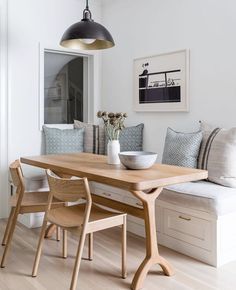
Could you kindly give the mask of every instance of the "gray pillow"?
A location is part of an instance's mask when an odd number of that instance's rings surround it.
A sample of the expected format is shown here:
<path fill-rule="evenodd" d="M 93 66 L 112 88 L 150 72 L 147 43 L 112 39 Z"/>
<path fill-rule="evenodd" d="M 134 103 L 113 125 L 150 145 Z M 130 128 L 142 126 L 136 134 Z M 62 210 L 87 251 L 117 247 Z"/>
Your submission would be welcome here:
<path fill-rule="evenodd" d="M 46 154 L 68 153 L 82 152 L 83 150 L 83 142 L 84 129 L 63 129 L 63 130 L 55 128 L 51 128 L 44 126 L 43 125 L 43 129 L 45 136 L 46 150 Z"/>
<path fill-rule="evenodd" d="M 140 125 L 125 128 L 121 131 L 119 141 L 120 141 L 121 151 L 121 152 L 128 151 L 142 151 L 143 149 L 143 132 L 144 124 L 138 124 Z"/>
<path fill-rule="evenodd" d="M 166 164 L 179 166 L 186 167 L 197 168 L 197 160 L 199 152 L 202 139 L 202 132 L 200 131 L 192 133 L 187 133 L 177 132 L 168 127 L 165 142 L 164 150 L 163 154 L 162 163 Z"/>
<path fill-rule="evenodd" d="M 136 126 L 127 127 L 122 130 L 120 134 L 119 140 L 120 144 L 120 150 L 121 152 L 128 151 L 142 151 L 143 149 L 143 134 L 144 124 L 142 123 Z M 108 138 L 106 135 L 106 140 L 105 144 L 109 143 L 108 142 Z M 105 146 L 105 154 L 107 151 L 107 146 Z"/>

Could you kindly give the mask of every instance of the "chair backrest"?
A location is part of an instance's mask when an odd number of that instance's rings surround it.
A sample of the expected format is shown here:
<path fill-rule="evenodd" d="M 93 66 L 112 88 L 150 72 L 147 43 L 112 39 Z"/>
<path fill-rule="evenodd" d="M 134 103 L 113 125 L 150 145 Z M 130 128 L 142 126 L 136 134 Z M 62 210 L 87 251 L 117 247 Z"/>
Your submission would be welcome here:
<path fill-rule="evenodd" d="M 50 194 L 51 194 L 57 199 L 61 201 L 68 202 L 75 202 L 83 198 L 90 202 L 91 202 L 91 195 L 89 187 L 87 178 L 61 178 L 59 177 L 50 170 L 48 168 L 47 172 L 47 176 L 50 190 Z"/>
<path fill-rule="evenodd" d="M 12 181 L 15 187 L 17 187 L 17 192 L 19 192 L 19 190 L 24 190 L 24 186 L 23 175 L 21 167 L 20 162 L 21 161 L 17 160 L 10 164 L 9 168 L 12 179 Z"/>

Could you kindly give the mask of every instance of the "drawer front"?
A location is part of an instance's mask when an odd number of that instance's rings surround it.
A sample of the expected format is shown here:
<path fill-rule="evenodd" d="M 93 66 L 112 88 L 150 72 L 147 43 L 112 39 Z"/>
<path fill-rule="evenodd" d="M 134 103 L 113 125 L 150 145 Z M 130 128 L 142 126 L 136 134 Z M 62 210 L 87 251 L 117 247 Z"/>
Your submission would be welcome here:
<path fill-rule="evenodd" d="M 98 195 L 99 196 L 114 200 L 119 201 L 121 202 L 122 200 L 122 195 L 118 194 L 117 192 L 109 191 L 104 189 L 98 188 L 94 188 L 94 194 Z"/>
<path fill-rule="evenodd" d="M 127 221 L 127 229 L 128 231 L 133 233 L 139 236 L 143 237 L 147 236 L 145 234 L 145 231 L 144 222 L 141 220 L 134 217 L 133 216 L 131 220 L 131 216 L 128 216 Z M 137 222 L 135 222 L 135 219 L 139 221 Z M 139 222 L 141 221 L 141 223 Z"/>
<path fill-rule="evenodd" d="M 138 199 L 134 197 L 126 196 L 125 194 L 123 201 L 125 203 L 132 206 L 143 209 L 143 207 L 142 202 Z"/>
<path fill-rule="evenodd" d="M 130 205 L 138 208 L 143 209 L 143 207 L 142 202 L 138 199 L 131 195 L 125 195 L 124 198 L 123 202 Z M 161 232 L 161 209 L 160 207 L 156 207 L 156 222 L 157 232 Z M 129 215 L 128 218 L 130 221 L 140 225 L 143 226 L 143 230 L 145 230 L 145 224 L 143 219 L 137 218 L 133 216 Z"/>
<path fill-rule="evenodd" d="M 91 191 L 93 188 L 93 191 L 97 189 L 100 189 L 105 191 L 110 192 L 116 193 L 120 195 L 124 195 L 126 192 L 125 190 L 115 187 L 114 187 L 104 184 L 96 182 L 90 182 Z"/>
<path fill-rule="evenodd" d="M 129 194 L 125 194 L 124 198 L 123 196 L 123 200 L 122 202 L 129 205 L 133 206 L 137 208 L 143 209 L 142 203 L 141 201 L 130 194 L 129 196 Z M 143 225 L 144 227 L 144 223 L 143 219 L 138 218 L 130 215 L 128 215 L 128 220 L 131 221 L 131 225 L 133 223 L 140 225 Z"/>
<path fill-rule="evenodd" d="M 164 209 L 163 216 L 164 221 L 163 228 L 164 234 L 174 238 L 205 249 L 210 250 L 211 248 L 211 224 L 209 221 L 199 218 L 188 215 L 187 214 L 168 209 Z"/>

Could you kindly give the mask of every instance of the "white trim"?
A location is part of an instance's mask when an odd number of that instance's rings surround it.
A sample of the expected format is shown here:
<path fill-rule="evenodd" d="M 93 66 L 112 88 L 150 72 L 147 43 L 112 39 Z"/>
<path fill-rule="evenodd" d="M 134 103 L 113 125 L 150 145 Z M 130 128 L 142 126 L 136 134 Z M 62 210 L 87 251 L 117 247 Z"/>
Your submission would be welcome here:
<path fill-rule="evenodd" d="M 77 55 L 83 57 L 84 57 L 84 65 L 84 71 L 87 75 L 87 82 L 85 79 L 84 88 L 85 88 L 84 95 L 85 104 L 84 108 L 88 109 L 84 113 L 84 118 L 86 122 L 94 122 L 94 100 L 95 96 L 94 89 L 94 85 L 97 80 L 95 79 L 96 63 L 95 59 L 98 58 L 98 53 L 96 52 L 93 53 L 84 51 L 78 51 L 67 49 L 60 47 L 53 47 L 44 45 L 41 43 L 39 43 L 39 85 L 38 83 L 39 88 L 38 92 L 39 96 L 39 130 L 41 131 L 44 124 L 44 53 L 49 52 L 61 54 L 73 55 Z M 88 90 L 85 89 L 88 88 Z"/>
<path fill-rule="evenodd" d="M 83 120 L 84 122 L 88 122 L 90 109 L 90 98 L 87 96 L 90 96 L 89 91 L 89 84 L 91 80 L 90 76 L 89 75 L 90 70 L 89 67 L 89 58 L 85 57 L 87 58 L 83 58 L 83 76 L 87 76 L 85 77 L 83 77 Z"/>

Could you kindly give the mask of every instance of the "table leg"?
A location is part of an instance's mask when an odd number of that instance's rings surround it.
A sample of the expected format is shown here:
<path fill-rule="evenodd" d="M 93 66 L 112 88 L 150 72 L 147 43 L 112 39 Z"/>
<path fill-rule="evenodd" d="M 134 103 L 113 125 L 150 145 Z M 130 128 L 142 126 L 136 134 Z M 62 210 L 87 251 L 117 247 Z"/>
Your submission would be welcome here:
<path fill-rule="evenodd" d="M 45 238 L 49 239 L 50 238 L 51 238 L 56 231 L 57 228 L 55 224 L 50 224 L 47 228 L 46 232 L 45 233 Z"/>
<path fill-rule="evenodd" d="M 157 188 L 159 189 L 155 189 L 149 193 L 141 192 L 131 192 L 134 194 L 140 199 L 142 200 L 143 204 L 145 219 L 146 244 L 146 256 L 136 272 L 131 285 L 131 290 L 138 290 L 142 288 L 145 279 L 150 269 L 153 265 L 159 264 L 161 267 L 165 275 L 172 276 L 174 273 L 172 266 L 162 257 L 159 254 L 157 240 L 156 231 L 155 208 L 155 200 L 162 190 L 162 188 Z"/>

